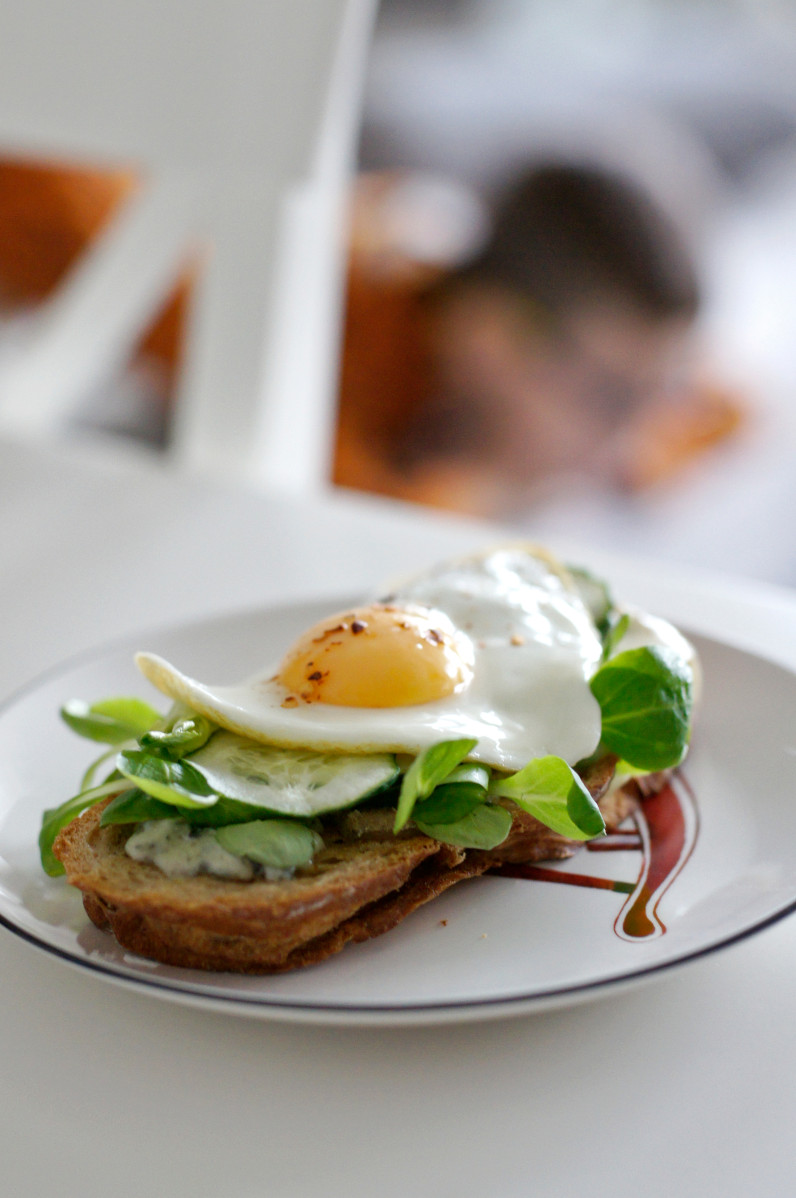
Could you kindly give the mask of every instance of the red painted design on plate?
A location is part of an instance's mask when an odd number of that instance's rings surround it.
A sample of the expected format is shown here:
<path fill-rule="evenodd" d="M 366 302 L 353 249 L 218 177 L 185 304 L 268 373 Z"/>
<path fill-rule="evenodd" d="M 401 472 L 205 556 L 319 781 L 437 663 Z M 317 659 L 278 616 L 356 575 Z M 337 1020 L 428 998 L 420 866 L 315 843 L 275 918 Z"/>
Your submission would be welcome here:
<path fill-rule="evenodd" d="M 681 871 L 692 853 L 698 833 L 698 817 L 694 795 L 683 777 L 677 775 L 657 793 L 643 800 L 634 818 L 641 842 L 642 864 L 636 885 L 620 912 L 614 926 L 617 936 L 628 939 L 646 939 L 663 935 L 667 928 L 658 914 L 659 902 Z"/>
<path fill-rule="evenodd" d="M 503 876 L 546 882 L 550 881 L 594 889 L 604 889 L 626 894 L 627 898 L 613 925 L 617 935 L 626 940 L 650 939 L 663 935 L 667 929 L 657 912 L 660 902 L 687 862 L 695 845 L 699 824 L 695 798 L 687 782 L 679 773 L 675 773 L 659 792 L 642 799 L 636 812 L 631 818 L 632 827 L 620 829 L 585 846 L 592 852 L 636 851 L 642 853 L 637 881 L 623 881 L 536 865 L 506 865 L 495 871 Z"/>

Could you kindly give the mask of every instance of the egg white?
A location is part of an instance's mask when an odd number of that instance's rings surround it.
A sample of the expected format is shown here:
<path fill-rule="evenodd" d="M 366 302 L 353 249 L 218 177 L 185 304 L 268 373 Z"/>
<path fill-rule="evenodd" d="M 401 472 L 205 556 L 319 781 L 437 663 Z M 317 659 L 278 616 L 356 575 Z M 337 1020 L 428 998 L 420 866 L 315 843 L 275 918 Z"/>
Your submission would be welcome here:
<path fill-rule="evenodd" d="M 389 596 L 392 605 L 422 605 L 444 613 L 473 644 L 473 680 L 464 691 L 424 704 L 388 708 L 355 708 L 316 703 L 282 706 L 288 692 L 276 679 L 274 665 L 237 684 L 217 687 L 189 677 L 158 656 L 142 653 L 136 659 L 141 670 L 157 688 L 224 727 L 256 740 L 284 746 L 366 753 L 384 751 L 416 754 L 442 739 L 475 738 L 478 742 L 470 758 L 506 770 L 517 770 L 533 758 L 553 753 L 573 764 L 593 752 L 600 738 L 600 711 L 587 682 L 600 661 L 601 641 L 585 606 L 560 569 L 522 548 L 508 548 L 442 566 L 402 585 Z"/>

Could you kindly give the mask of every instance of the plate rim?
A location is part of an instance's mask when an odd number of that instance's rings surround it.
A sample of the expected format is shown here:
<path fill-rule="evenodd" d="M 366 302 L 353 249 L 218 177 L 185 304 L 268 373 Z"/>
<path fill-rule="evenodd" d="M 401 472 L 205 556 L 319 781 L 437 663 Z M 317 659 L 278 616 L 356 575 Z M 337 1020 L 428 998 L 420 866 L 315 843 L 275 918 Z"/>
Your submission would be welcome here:
<path fill-rule="evenodd" d="M 42 939 L 0 914 L 0 926 L 40 951 L 78 970 L 84 970 L 103 981 L 186 1005 L 253 1018 L 271 1018 L 289 1022 L 376 1024 L 427 1023 L 497 1018 L 559 1009 L 651 981 L 659 974 L 683 968 L 762 932 L 796 911 L 795 897 L 788 905 L 750 926 L 705 946 L 664 961 L 602 978 L 533 993 L 433 1002 L 359 1005 L 351 1003 L 315 1002 L 298 999 L 283 1000 L 234 994 L 205 994 L 189 984 L 182 986 L 169 980 L 146 975 L 131 975 L 103 962 L 80 957 Z"/>

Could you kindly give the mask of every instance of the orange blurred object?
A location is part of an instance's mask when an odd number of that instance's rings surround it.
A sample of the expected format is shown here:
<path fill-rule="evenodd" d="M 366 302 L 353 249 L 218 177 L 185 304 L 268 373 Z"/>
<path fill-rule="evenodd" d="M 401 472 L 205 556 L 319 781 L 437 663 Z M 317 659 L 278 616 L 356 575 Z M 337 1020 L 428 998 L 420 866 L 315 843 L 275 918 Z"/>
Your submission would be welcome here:
<path fill-rule="evenodd" d="M 118 205 L 135 188 L 135 177 L 126 172 L 100 172 L 74 167 L 15 161 L 0 161 L 0 306 L 10 309 L 36 304 L 47 297 L 111 216 Z"/>
<path fill-rule="evenodd" d="M 685 395 L 657 403 L 640 416 L 624 440 L 621 473 L 622 482 L 632 491 L 641 491 L 665 484 L 703 456 L 707 452 L 735 436 L 748 424 L 749 414 L 741 399 L 709 383 L 697 384 Z"/>
<path fill-rule="evenodd" d="M 101 171 L 78 166 L 15 160 L 0 160 L 0 310 L 8 313 L 33 307 L 47 299 L 124 202 L 132 195 L 138 185 L 138 178 L 132 171 Z M 137 353 L 155 365 L 165 391 L 170 390 L 179 362 L 189 282 L 179 283 L 139 342 Z"/>

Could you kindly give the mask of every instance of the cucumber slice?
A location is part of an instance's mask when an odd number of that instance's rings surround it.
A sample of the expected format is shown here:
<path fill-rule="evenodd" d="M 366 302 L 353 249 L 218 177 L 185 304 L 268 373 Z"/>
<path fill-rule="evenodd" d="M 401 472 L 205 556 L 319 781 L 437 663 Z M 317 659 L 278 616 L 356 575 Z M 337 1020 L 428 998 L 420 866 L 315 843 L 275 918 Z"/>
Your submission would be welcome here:
<path fill-rule="evenodd" d="M 297 817 L 310 817 L 351 806 L 386 788 L 398 778 L 400 771 L 392 754 L 357 755 L 313 752 L 307 749 L 290 749 L 260 744 L 225 730 L 218 730 L 206 744 L 188 759 L 218 794 L 276 813 Z"/>

